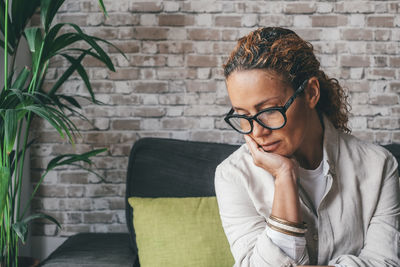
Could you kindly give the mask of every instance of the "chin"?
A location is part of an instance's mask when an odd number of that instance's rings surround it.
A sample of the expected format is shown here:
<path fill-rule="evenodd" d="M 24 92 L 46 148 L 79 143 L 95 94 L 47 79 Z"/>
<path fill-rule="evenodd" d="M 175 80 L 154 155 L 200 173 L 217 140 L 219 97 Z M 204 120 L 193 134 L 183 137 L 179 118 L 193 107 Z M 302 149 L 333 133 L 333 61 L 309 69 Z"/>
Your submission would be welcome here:
<path fill-rule="evenodd" d="M 266 149 L 266 150 L 263 148 L 264 151 L 269 153 L 273 153 L 284 157 L 288 157 L 288 158 L 293 156 L 293 153 L 284 147 L 283 148 L 282 144 L 275 149 L 270 149 L 272 150 Z"/>

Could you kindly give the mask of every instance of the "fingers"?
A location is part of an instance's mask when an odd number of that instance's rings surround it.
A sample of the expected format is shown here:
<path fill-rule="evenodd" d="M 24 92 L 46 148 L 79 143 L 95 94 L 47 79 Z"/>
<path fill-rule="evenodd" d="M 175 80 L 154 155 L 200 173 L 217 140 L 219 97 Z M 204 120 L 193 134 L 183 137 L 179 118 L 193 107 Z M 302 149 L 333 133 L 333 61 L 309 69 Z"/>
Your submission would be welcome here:
<path fill-rule="evenodd" d="M 255 141 L 254 139 L 247 135 L 245 135 L 245 139 L 248 146 L 253 159 L 253 161 L 256 166 L 264 168 L 263 166 L 266 159 L 268 153 L 263 150 Z"/>
<path fill-rule="evenodd" d="M 244 137 L 249 148 L 249 149 L 253 156 L 254 156 L 256 152 L 257 153 L 258 150 L 259 152 L 259 148 L 260 149 L 258 145 L 250 136 L 246 135 Z"/>
<path fill-rule="evenodd" d="M 282 156 L 281 155 L 264 151 L 251 136 L 245 135 L 244 137 L 255 165 L 264 169 L 275 177 L 279 176 L 279 174 L 283 174 L 290 173 L 293 166 L 298 165 L 295 159 L 290 158 Z"/>

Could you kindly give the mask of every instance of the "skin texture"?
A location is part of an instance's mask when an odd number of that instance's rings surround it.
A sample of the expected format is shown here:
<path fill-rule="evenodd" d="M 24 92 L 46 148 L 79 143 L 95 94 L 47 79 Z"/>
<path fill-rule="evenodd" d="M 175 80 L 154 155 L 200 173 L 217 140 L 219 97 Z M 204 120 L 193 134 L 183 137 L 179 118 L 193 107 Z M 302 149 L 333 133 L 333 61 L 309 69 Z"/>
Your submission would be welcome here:
<path fill-rule="evenodd" d="M 260 167 L 272 174 L 275 179 L 275 187 L 274 200 L 271 215 L 293 222 L 302 222 L 297 184 L 296 182 L 299 165 L 306 169 L 313 169 L 317 168 L 322 159 L 323 128 L 315 108 L 318 102 L 320 93 L 318 79 L 314 77 L 308 81 L 303 95 L 298 96 L 286 112 L 287 122 L 283 128 L 276 130 L 268 130 L 253 120 L 254 127 L 252 133 L 244 136 L 254 161 L 255 165 Z M 250 116 L 265 108 L 284 105 L 293 94 L 295 90 L 280 75 L 268 70 L 253 69 L 233 72 L 226 80 L 227 89 L 232 106 L 236 113 Z"/>

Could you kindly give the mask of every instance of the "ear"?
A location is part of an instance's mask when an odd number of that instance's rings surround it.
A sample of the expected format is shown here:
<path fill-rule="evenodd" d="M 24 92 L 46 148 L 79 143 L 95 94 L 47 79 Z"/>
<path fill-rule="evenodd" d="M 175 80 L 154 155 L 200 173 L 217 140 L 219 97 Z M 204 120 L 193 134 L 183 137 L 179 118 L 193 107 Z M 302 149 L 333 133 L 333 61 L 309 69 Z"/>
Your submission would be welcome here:
<path fill-rule="evenodd" d="M 308 105 L 311 109 L 314 109 L 318 102 L 320 97 L 320 85 L 317 77 L 311 77 L 308 82 L 305 89 L 305 98 Z"/>

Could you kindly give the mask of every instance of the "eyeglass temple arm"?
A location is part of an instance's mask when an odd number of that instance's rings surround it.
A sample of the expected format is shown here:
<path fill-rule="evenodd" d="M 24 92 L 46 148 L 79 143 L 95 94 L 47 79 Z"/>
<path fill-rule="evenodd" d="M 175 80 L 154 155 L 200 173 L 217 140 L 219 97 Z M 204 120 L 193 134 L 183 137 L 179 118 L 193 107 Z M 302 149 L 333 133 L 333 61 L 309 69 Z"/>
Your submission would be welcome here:
<path fill-rule="evenodd" d="M 284 108 L 286 111 L 291 104 L 292 104 L 295 99 L 300 93 L 304 91 L 305 85 L 307 84 L 308 80 L 307 78 L 298 88 L 295 92 L 293 96 L 288 100 L 284 107 Z"/>

